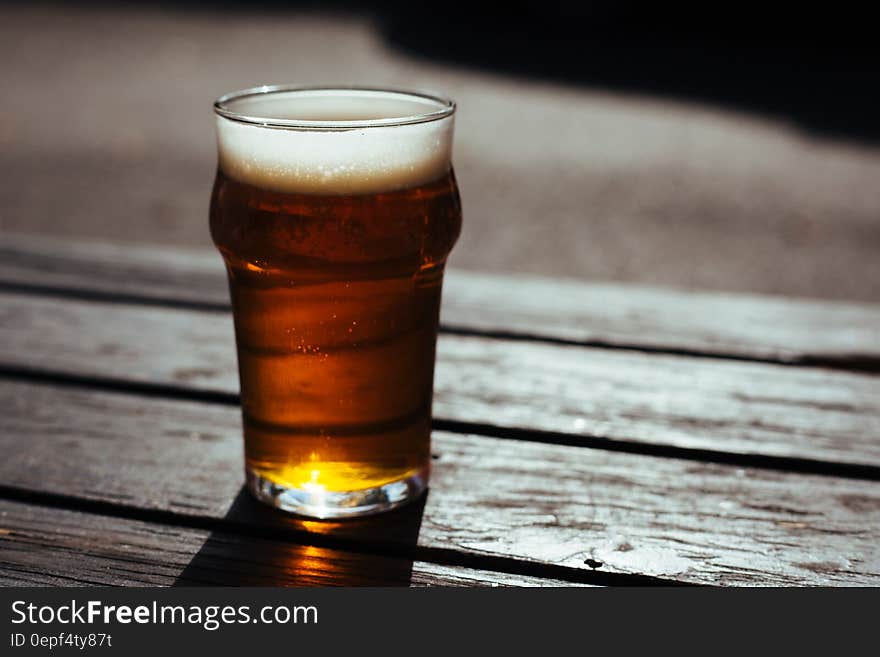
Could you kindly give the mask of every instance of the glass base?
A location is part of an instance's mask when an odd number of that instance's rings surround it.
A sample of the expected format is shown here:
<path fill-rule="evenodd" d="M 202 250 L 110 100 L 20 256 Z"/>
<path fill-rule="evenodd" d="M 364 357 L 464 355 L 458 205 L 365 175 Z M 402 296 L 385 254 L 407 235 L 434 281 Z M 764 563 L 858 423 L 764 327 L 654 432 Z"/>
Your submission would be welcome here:
<path fill-rule="evenodd" d="M 308 490 L 281 486 L 246 468 L 247 487 L 258 500 L 273 507 L 302 516 L 318 519 L 327 519 L 366 516 L 381 513 L 398 507 L 419 498 L 427 488 L 428 472 L 427 467 L 406 478 L 368 489 L 346 492 L 335 492 L 320 490 Z"/>

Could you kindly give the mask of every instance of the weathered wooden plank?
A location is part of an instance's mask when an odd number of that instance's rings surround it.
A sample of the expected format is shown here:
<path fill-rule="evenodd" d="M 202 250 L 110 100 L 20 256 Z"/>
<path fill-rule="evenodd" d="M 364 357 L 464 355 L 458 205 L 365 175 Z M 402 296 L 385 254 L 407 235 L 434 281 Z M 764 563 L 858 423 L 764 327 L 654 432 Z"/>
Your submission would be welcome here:
<path fill-rule="evenodd" d="M 435 471 L 417 537 L 418 549 L 431 553 L 451 551 L 485 560 L 479 567 L 494 568 L 494 559 L 515 559 L 590 573 L 586 559 L 601 563 L 598 573 L 653 575 L 685 582 L 735 585 L 880 584 L 880 483 L 743 468 L 563 446 L 435 432 Z M 197 518 L 227 518 L 241 490 L 241 446 L 239 413 L 232 407 L 32 384 L 2 382 L 0 418 L 0 484 L 10 489 L 71 496 L 129 507 L 162 510 Z M 272 522 L 385 546 L 412 540 L 412 530 L 400 527 L 401 520 L 309 523 L 268 511 Z M 257 527 L 267 523 L 265 513 L 233 514 L 239 524 Z"/>
<path fill-rule="evenodd" d="M 594 284 L 510 274 L 503 276 L 451 270 L 446 277 L 442 322 L 448 328 L 548 338 L 589 344 L 666 350 L 872 369 L 880 369 L 880 307 L 874 305 L 713 292 L 705 293 L 617 284 Z M 192 251 L 166 247 L 122 246 L 9 235 L 0 240 L 0 282 L 74 290 L 88 290 L 221 307 L 229 302 L 220 256 L 208 251 Z"/>
<path fill-rule="evenodd" d="M 0 586 L 48 585 L 53 586 L 200 586 L 204 585 L 269 586 L 573 586 L 568 582 L 421 562 L 399 557 L 360 553 L 225 532 L 175 526 L 10 501 L 0 499 Z"/>
<path fill-rule="evenodd" d="M 575 440 L 599 437 L 620 443 L 712 450 L 733 454 L 796 458 L 855 465 L 880 466 L 880 378 L 864 374 L 749 362 L 729 361 L 449 335 L 440 338 L 436 376 L 435 416 L 443 420 L 555 432 Z M 171 385 L 192 390 L 237 394 L 238 384 L 231 320 L 228 314 L 36 297 L 0 292 L 0 366 L 15 366 Z"/>

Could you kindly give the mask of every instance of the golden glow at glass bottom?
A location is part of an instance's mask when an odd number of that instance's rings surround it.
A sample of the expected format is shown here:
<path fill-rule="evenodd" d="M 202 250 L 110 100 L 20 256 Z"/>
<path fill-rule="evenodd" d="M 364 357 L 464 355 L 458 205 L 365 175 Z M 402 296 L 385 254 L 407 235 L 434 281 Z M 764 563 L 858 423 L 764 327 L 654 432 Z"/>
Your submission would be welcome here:
<path fill-rule="evenodd" d="M 350 492 L 380 487 L 390 483 L 408 478 L 418 473 L 418 469 L 403 470 L 387 468 L 377 468 L 349 462 L 309 462 L 296 465 L 286 465 L 280 468 L 262 468 L 255 464 L 251 464 L 251 468 L 254 473 L 281 487 L 302 490 L 313 494 L 343 492 Z"/>

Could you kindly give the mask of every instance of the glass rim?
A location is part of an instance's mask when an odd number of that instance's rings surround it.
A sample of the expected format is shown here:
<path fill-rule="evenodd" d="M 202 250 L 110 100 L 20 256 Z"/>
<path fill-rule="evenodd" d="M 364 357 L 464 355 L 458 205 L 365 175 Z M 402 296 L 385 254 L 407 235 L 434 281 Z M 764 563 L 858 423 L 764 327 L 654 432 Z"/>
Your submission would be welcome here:
<path fill-rule="evenodd" d="M 395 88 L 349 85 L 280 85 L 262 85 L 231 92 L 220 96 L 213 104 L 214 113 L 223 118 L 237 122 L 264 128 L 298 130 L 335 131 L 380 127 L 392 127 L 424 123 L 440 120 L 453 115 L 456 109 L 456 103 L 450 98 L 430 92 Z M 281 93 L 314 92 L 369 92 L 437 103 L 438 108 L 432 111 L 398 117 L 356 120 L 319 120 L 287 119 L 254 115 L 234 111 L 229 107 L 229 103 L 247 98 Z"/>

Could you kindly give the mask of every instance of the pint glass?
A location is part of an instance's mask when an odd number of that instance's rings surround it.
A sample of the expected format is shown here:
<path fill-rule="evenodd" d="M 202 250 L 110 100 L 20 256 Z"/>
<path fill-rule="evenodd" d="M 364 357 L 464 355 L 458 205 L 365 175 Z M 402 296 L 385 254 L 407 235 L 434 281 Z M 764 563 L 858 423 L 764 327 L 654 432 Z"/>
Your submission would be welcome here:
<path fill-rule="evenodd" d="M 460 201 L 451 165 L 454 103 L 447 99 L 419 93 L 359 88 L 303 88 L 274 86 L 226 94 L 215 103 L 219 159 L 210 212 L 211 235 L 226 263 L 235 325 L 241 393 L 247 486 L 258 499 L 277 507 L 311 517 L 326 518 L 362 515 L 387 510 L 420 496 L 427 484 L 430 464 L 430 424 L 436 339 L 444 265 L 461 229 Z"/>

